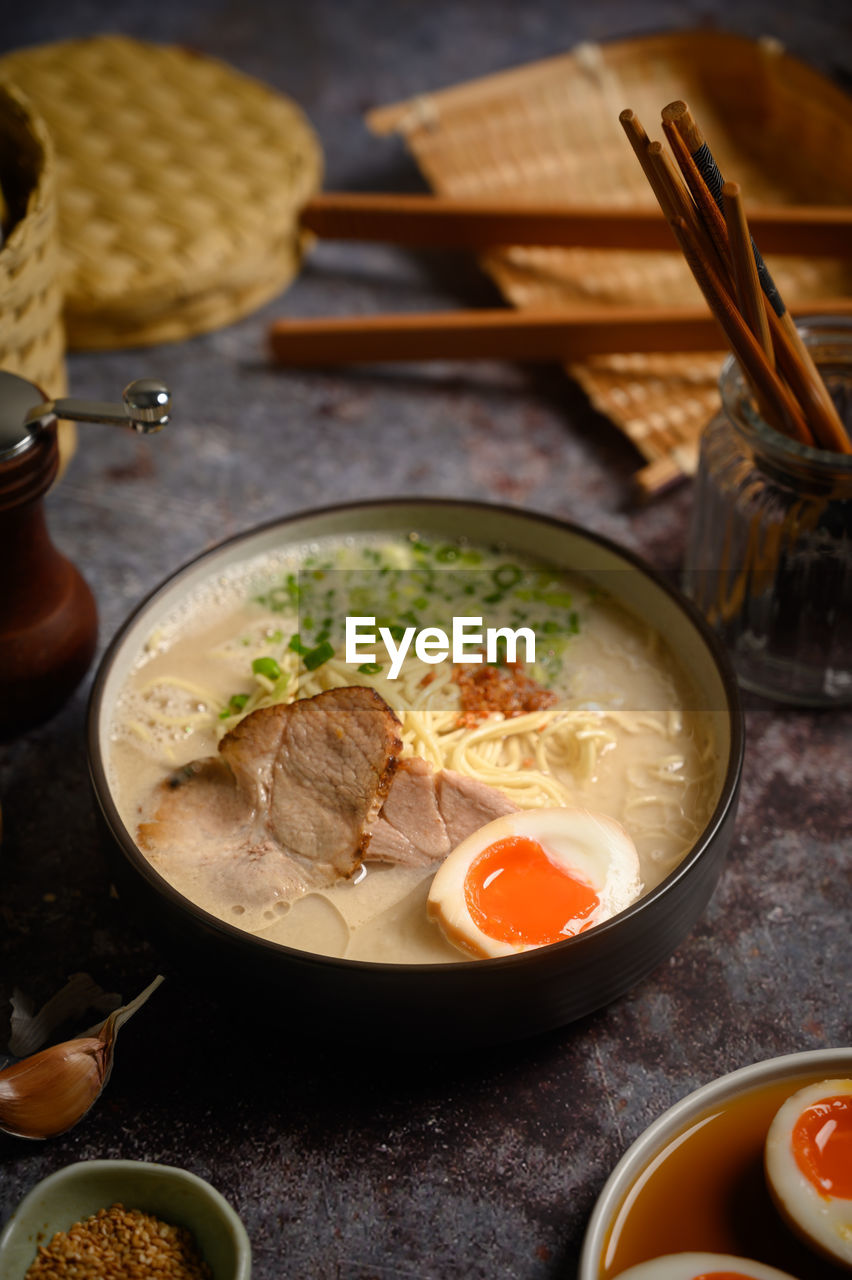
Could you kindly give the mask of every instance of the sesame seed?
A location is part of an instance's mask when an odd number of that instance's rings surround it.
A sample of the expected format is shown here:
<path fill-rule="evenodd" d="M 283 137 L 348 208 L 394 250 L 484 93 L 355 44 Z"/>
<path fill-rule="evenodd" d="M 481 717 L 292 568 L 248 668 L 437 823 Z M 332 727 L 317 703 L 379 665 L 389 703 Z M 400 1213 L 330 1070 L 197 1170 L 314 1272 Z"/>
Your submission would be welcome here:
<path fill-rule="evenodd" d="M 189 1230 L 166 1222 L 152 1215 L 116 1203 L 54 1235 L 48 1244 L 40 1246 L 36 1257 L 26 1273 L 25 1280 L 148 1280 L 154 1275 L 159 1280 L 212 1280 L 212 1272 L 201 1256 L 196 1241 Z"/>

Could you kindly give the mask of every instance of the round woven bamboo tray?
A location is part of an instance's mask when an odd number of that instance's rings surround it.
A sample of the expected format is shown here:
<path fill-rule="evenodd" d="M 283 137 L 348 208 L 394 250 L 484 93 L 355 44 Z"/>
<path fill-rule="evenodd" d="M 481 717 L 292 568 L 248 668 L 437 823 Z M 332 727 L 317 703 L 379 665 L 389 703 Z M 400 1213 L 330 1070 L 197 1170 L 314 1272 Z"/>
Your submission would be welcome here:
<path fill-rule="evenodd" d="M 0 78 L 24 84 L 46 122 L 55 146 L 62 270 L 68 345 L 75 348 L 106 348 L 174 341 L 231 323 L 279 293 L 297 270 L 302 256 L 295 212 L 321 183 L 322 149 L 301 110 L 285 96 L 220 62 L 177 47 L 156 45 L 120 36 L 99 36 L 25 48 L 0 58 Z"/>
<path fill-rule="evenodd" d="M 0 177 L 6 208 L 6 237 L 0 252 L 0 368 L 34 382 L 49 398 L 61 395 L 66 389 L 58 244 L 56 231 L 55 166 L 52 146 L 46 127 L 24 94 L 13 86 L 0 84 Z"/>

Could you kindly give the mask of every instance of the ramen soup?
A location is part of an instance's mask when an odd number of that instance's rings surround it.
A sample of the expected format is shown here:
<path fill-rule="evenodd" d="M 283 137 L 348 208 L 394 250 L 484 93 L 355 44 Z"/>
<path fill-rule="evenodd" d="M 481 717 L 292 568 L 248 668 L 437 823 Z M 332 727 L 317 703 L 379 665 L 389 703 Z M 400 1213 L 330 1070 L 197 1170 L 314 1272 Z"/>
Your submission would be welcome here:
<path fill-rule="evenodd" d="M 600 1280 L 615 1280 L 629 1267 L 667 1253 L 710 1251 L 752 1258 L 804 1280 L 838 1280 L 840 1269 L 794 1236 L 773 1204 L 764 1170 L 764 1149 L 768 1130 L 777 1111 L 796 1090 L 824 1078 L 815 1071 L 798 1079 L 789 1078 L 755 1086 L 709 1109 L 672 1138 L 650 1160 L 627 1193 L 614 1218 L 599 1269 Z M 822 1140 L 828 1146 L 830 1133 Z"/>
<path fill-rule="evenodd" d="M 583 809 L 612 818 L 625 829 L 638 855 L 637 893 L 650 891 L 676 867 L 704 828 L 720 792 L 722 765 L 717 747 L 718 712 L 697 706 L 686 677 L 656 631 L 618 606 L 616 571 L 605 587 L 501 550 L 411 536 L 322 542 L 253 560 L 214 576 L 151 634 L 116 703 L 109 748 L 110 782 L 123 821 L 159 873 L 192 902 L 230 924 L 282 944 L 326 955 L 386 962 L 450 962 L 465 958 L 427 914 L 426 902 L 437 865 L 389 865 L 370 859 L 369 843 L 354 872 L 299 893 L 283 891 L 273 859 L 254 852 L 249 860 L 223 849 L 210 856 L 163 856 L 139 835 L 150 830 L 159 803 L 185 765 L 216 755 L 219 743 L 261 709 L 355 685 L 374 690 L 399 718 L 400 768 L 416 760 L 500 798 L 475 826 L 506 810 Z M 453 652 L 453 622 L 461 627 L 460 646 Z"/>

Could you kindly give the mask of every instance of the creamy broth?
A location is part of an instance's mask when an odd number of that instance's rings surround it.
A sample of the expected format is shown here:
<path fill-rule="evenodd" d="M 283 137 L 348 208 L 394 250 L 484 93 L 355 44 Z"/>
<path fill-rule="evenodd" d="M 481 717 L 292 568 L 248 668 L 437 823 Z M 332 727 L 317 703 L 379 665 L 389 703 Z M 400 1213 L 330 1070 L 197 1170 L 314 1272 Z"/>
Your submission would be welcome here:
<path fill-rule="evenodd" d="M 644 892 L 654 887 L 679 863 L 703 828 L 718 797 L 721 779 L 715 712 L 691 709 L 686 678 L 657 634 L 583 579 L 501 552 L 411 538 L 316 544 L 289 554 L 257 558 L 212 580 L 152 633 L 118 700 L 110 737 L 110 783 L 121 815 L 131 835 L 150 814 L 153 789 L 171 770 L 215 752 L 222 735 L 255 707 L 306 696 L 344 683 L 374 687 L 403 720 L 404 754 L 422 755 L 434 765 L 472 774 L 505 791 L 521 807 L 572 805 L 605 813 L 625 826 L 639 853 Z M 287 903 L 270 887 L 237 900 L 232 877 L 214 864 L 163 867 L 152 855 L 152 863 L 186 897 L 227 922 L 281 943 L 323 954 L 389 962 L 454 962 L 464 958 L 426 918 L 425 901 L 433 871 L 366 862 L 356 877 Z M 342 630 L 346 612 L 450 629 L 453 615 L 482 616 L 484 626 L 528 626 L 536 632 L 536 663 L 529 672 L 557 696 L 554 706 L 514 720 L 497 717 L 460 729 L 460 695 L 450 660 L 430 667 L 410 656 L 396 681 L 388 679 L 390 663 L 378 644 L 375 663 L 345 664 Z"/>

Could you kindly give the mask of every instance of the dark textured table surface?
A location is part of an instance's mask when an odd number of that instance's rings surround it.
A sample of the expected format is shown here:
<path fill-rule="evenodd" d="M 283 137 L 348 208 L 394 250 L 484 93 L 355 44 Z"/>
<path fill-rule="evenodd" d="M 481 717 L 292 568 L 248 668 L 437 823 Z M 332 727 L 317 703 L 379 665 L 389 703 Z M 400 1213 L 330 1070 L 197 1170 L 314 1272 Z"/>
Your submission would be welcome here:
<path fill-rule="evenodd" d="M 373 1061 L 352 1050 L 311 1047 L 278 1033 L 285 1011 L 270 1006 L 263 1025 L 205 985 L 172 977 L 121 1035 L 114 1075 L 96 1108 L 70 1134 L 42 1144 L 0 1137 L 0 1222 L 40 1177 L 76 1159 L 131 1157 L 182 1165 L 211 1180 L 237 1207 L 251 1236 L 256 1280 L 292 1277 L 573 1278 L 588 1215 L 610 1170 L 631 1141 L 668 1105 L 716 1075 L 770 1056 L 849 1042 L 849 867 L 852 715 L 810 714 L 748 700 L 745 771 L 737 833 L 718 888 L 699 925 L 674 956 L 628 995 L 580 1023 L 531 1042 L 475 1053 Z M 47 509 L 55 540 L 84 570 L 98 600 L 102 649 L 136 601 L 179 564 L 226 536 L 278 515 L 343 500 L 414 494 L 503 501 L 574 520 L 676 571 L 692 496 L 689 484 L 641 509 L 631 499 L 635 452 L 558 369 L 446 364 L 344 373 L 275 371 L 264 363 L 264 329 L 274 315 L 489 304 L 494 291 L 465 260 L 350 246 L 320 246 L 286 296 L 231 328 L 162 349 L 71 356 L 72 393 L 106 399 L 141 373 L 163 376 L 175 392 L 175 425 L 153 442 L 90 427 Z M 770 33 L 830 76 L 852 73 L 848 4 L 835 0 L 780 7 L 775 0 L 598 3 L 351 0 L 144 3 L 140 0 L 40 1 L 3 17 L 2 48 L 104 30 L 191 44 L 285 90 L 302 102 L 323 140 L 329 187 L 419 189 L 415 169 L 398 144 L 371 138 L 361 121 L 367 107 L 599 39 L 713 21 L 751 36 Z M 4 832 L 0 855 L 0 1021 L 15 986 L 42 1001 L 75 972 L 88 972 L 104 989 L 132 997 L 160 968 L 157 951 L 126 923 L 97 844 L 83 745 L 87 682 L 53 721 L 1 748 L 0 777 Z"/>

